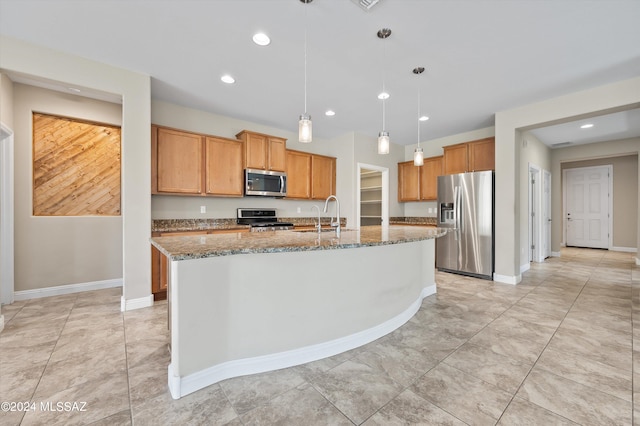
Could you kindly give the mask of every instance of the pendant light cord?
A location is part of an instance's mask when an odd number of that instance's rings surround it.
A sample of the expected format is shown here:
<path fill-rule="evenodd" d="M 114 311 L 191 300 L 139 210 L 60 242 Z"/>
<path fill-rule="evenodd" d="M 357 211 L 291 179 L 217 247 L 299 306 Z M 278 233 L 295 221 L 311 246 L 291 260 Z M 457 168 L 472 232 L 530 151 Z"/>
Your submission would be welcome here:
<path fill-rule="evenodd" d="M 307 116 L 307 9 L 309 5 L 305 4 L 305 20 L 304 43 L 304 112 Z"/>
<path fill-rule="evenodd" d="M 386 93 L 385 81 L 386 79 L 386 37 L 383 41 L 383 84 L 382 93 Z M 382 132 L 386 131 L 386 109 L 385 107 L 387 98 L 386 97 L 382 100 L 383 116 L 383 125 Z"/>
<path fill-rule="evenodd" d="M 420 122 L 421 104 L 421 100 L 420 87 L 418 87 L 418 133 L 418 148 L 420 148 Z"/>

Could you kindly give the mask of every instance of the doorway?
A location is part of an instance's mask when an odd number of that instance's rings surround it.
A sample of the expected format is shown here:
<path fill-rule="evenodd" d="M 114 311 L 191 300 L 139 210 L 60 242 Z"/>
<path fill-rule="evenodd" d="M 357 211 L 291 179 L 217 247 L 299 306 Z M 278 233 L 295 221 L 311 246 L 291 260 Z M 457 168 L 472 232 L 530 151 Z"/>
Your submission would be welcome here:
<path fill-rule="evenodd" d="M 0 123 L 0 304 L 11 304 L 14 300 L 14 213 L 13 209 L 14 203 L 14 191 L 13 187 L 14 165 L 14 150 L 13 131 L 2 123 Z"/>
<path fill-rule="evenodd" d="M 380 225 L 388 226 L 389 222 L 389 169 L 387 168 L 366 164 L 358 163 L 357 196 L 357 227 L 365 226 Z"/>
<path fill-rule="evenodd" d="M 542 251 L 543 259 L 549 258 L 552 254 L 551 249 L 551 227 L 552 221 L 551 198 L 551 172 L 547 170 L 543 170 L 542 177 Z"/>
<path fill-rule="evenodd" d="M 569 169 L 565 169 L 563 175 L 564 211 L 564 223 L 567 246 L 609 249 L 610 245 L 610 239 L 612 200 L 612 165 Z"/>

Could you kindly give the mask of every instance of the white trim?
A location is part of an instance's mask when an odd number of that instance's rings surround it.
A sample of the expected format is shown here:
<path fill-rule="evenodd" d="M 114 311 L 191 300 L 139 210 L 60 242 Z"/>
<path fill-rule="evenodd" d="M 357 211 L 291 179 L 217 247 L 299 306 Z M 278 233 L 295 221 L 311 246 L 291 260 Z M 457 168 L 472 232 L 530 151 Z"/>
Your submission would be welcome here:
<path fill-rule="evenodd" d="M 561 252 L 556 252 L 552 251 L 551 253 L 551 257 L 561 257 Z"/>
<path fill-rule="evenodd" d="M 636 265 L 640 266 L 640 258 L 638 257 L 636 257 L 635 260 Z"/>
<path fill-rule="evenodd" d="M 424 288 L 417 300 L 412 303 L 405 311 L 385 322 L 369 329 L 327 342 L 283 352 L 222 363 L 191 374 L 182 378 L 174 374 L 173 363 L 168 366 L 168 384 L 172 398 L 177 399 L 228 378 L 270 371 L 302 364 L 339 354 L 371 342 L 395 330 L 407 322 L 420 308 L 423 298 L 436 293 L 436 284 Z"/>
<path fill-rule="evenodd" d="M 522 276 L 523 275 L 519 274 L 516 276 L 512 276 L 502 275 L 495 273 L 493 275 L 493 281 L 509 284 L 515 285 L 522 281 Z"/>
<path fill-rule="evenodd" d="M 4 316 L 2 315 L 0 315 L 0 333 L 4 328 Z"/>
<path fill-rule="evenodd" d="M 154 302 L 154 298 L 153 293 L 149 295 L 141 298 L 133 299 L 125 299 L 123 295 L 121 298 L 121 312 L 131 311 L 134 310 L 153 306 Z"/>
<path fill-rule="evenodd" d="M 610 248 L 611 251 L 625 252 L 634 253 L 638 252 L 637 248 L 633 247 L 619 247 L 615 246 Z"/>
<path fill-rule="evenodd" d="M 14 210 L 14 135 L 12 130 L 3 123 L 0 123 L 0 242 L 0 304 L 11 304 L 14 300 Z"/>
<path fill-rule="evenodd" d="M 109 288 L 122 287 L 123 281 L 121 278 L 115 279 L 73 284 L 21 291 L 14 292 L 14 297 L 16 301 L 33 299 L 61 295 Z"/>
<path fill-rule="evenodd" d="M 529 270 L 530 268 L 530 263 L 527 263 L 520 266 L 520 274 L 521 274 Z"/>

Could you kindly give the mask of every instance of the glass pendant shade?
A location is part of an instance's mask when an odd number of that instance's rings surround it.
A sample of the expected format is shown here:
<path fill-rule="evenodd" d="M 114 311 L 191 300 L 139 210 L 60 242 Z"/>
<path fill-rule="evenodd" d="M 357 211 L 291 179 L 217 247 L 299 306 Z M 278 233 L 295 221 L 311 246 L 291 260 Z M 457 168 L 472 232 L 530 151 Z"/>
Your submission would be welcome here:
<path fill-rule="evenodd" d="M 299 142 L 304 143 L 308 143 L 312 142 L 312 125 L 311 116 L 307 114 L 302 114 L 304 115 L 300 115 L 299 122 Z"/>
<path fill-rule="evenodd" d="M 390 142 L 389 133 L 385 131 L 381 131 L 379 134 L 378 139 L 378 154 L 389 154 L 390 144 Z"/>
<path fill-rule="evenodd" d="M 423 149 L 419 147 L 415 149 L 414 154 L 414 165 L 417 166 L 422 166 L 424 163 L 424 158 Z"/>

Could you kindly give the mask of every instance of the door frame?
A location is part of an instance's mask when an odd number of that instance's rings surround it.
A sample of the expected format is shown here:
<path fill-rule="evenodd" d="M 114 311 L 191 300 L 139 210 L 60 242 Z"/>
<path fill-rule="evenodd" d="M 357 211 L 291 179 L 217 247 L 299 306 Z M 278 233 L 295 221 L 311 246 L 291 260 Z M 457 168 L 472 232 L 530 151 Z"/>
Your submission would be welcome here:
<path fill-rule="evenodd" d="M 382 173 L 381 181 L 382 187 L 382 199 L 381 208 L 382 226 L 389 226 L 389 168 L 385 167 L 367 164 L 358 162 L 357 165 L 356 194 L 356 228 L 360 230 L 361 224 L 361 177 L 362 169 L 374 170 Z"/>
<path fill-rule="evenodd" d="M 8 126 L 0 122 L 0 241 L 0 292 L 0 304 L 11 304 L 14 300 L 14 212 L 13 208 L 14 204 L 14 133 Z M 0 320 L 3 318 L 0 314 Z"/>
<path fill-rule="evenodd" d="M 542 204 L 541 208 L 542 216 L 541 218 L 542 222 L 542 257 L 545 259 L 552 256 L 553 254 L 551 246 L 552 238 L 552 175 L 549 170 L 543 169 L 542 171 L 541 200 Z M 548 186 L 549 190 L 545 197 L 544 186 Z M 546 185 L 545 182 L 549 182 Z"/>
<path fill-rule="evenodd" d="M 528 255 L 529 262 L 540 262 L 544 261 L 541 248 L 542 244 L 541 231 L 542 227 L 541 189 L 541 168 L 535 164 L 529 163 L 528 174 L 528 191 L 529 195 L 528 220 Z"/>
<path fill-rule="evenodd" d="M 567 222 L 566 218 L 567 202 L 567 172 L 573 170 L 603 168 L 607 168 L 608 174 L 608 189 L 609 193 L 608 200 L 608 207 L 609 211 L 608 218 L 608 238 L 607 242 L 608 246 L 607 248 L 609 251 L 612 247 L 613 227 L 613 168 L 611 164 L 607 165 L 603 165 L 583 167 L 568 168 L 562 170 L 562 231 L 563 239 L 562 246 L 566 246 L 567 242 Z"/>

